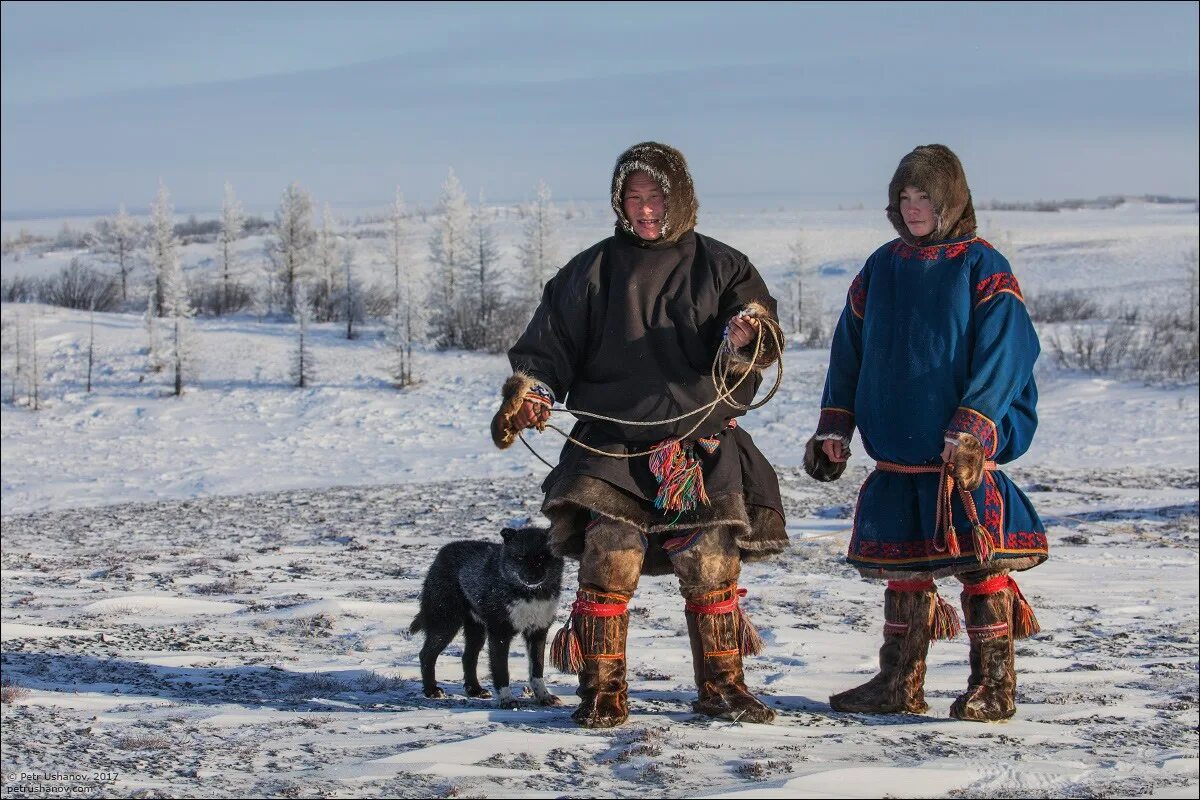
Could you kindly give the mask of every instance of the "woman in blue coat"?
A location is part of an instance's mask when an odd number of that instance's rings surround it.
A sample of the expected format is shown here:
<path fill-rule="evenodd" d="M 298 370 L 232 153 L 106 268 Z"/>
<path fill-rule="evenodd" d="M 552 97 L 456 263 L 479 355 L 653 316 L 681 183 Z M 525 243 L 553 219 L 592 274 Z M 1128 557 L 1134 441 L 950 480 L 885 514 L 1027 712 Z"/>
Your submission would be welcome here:
<path fill-rule="evenodd" d="M 925 658 L 931 639 L 952 637 L 958 630 L 957 614 L 937 593 L 933 579 L 953 575 L 963 583 L 962 604 L 971 645 L 969 689 L 951 706 L 952 717 L 980 721 L 1004 720 L 1015 713 L 1014 640 L 1037 632 L 1037 622 L 1009 573 L 1034 567 L 1048 557 L 1045 530 L 1029 500 L 998 467 L 1023 455 L 1035 432 L 1037 391 L 1032 372 L 1040 348 L 1018 284 L 1006 259 L 976 233 L 976 220 L 963 168 L 954 153 L 941 144 L 918 147 L 903 158 L 889 186 L 888 217 L 900 236 L 872 254 L 853 281 L 834 337 L 818 429 L 806 448 L 805 468 L 817 480 L 834 480 L 842 474 L 855 427 L 876 467 L 860 489 L 848 559 L 864 576 L 888 579 L 879 674 L 863 685 L 829 698 L 834 710 L 872 713 L 924 712 Z"/>

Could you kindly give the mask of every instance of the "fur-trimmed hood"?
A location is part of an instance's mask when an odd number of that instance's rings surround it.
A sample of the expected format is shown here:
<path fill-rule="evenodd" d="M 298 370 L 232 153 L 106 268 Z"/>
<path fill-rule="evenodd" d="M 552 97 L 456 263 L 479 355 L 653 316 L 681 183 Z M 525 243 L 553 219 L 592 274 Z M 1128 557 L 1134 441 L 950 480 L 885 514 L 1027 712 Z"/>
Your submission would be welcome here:
<path fill-rule="evenodd" d="M 931 144 L 917 147 L 902 159 L 889 185 L 887 216 L 903 241 L 911 245 L 925 245 L 974 235 L 978 226 L 964 169 L 958 157 L 945 145 Z M 915 238 L 909 231 L 900 212 L 900 193 L 908 186 L 914 186 L 928 193 L 934 207 L 937 223 L 936 229 L 926 237 Z"/>
<path fill-rule="evenodd" d="M 623 211 L 623 190 L 628 177 L 638 171 L 644 171 L 660 184 L 666 199 L 666 212 L 661 241 L 674 243 L 696 226 L 698 207 L 693 182 L 683 153 L 667 145 L 655 142 L 644 142 L 632 146 L 619 156 L 613 170 L 611 186 L 611 203 L 617 217 L 619 227 L 636 237 L 632 224 Z"/>

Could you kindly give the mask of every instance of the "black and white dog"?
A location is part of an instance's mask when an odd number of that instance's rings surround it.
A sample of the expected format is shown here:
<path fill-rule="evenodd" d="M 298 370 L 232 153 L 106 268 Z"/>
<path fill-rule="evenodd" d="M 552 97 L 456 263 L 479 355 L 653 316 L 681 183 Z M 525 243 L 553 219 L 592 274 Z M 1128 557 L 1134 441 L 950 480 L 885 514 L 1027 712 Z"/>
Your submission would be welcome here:
<path fill-rule="evenodd" d="M 476 678 L 478 657 L 486 637 L 491 675 L 501 708 L 514 708 L 517 704 L 511 693 L 508 665 L 509 646 L 517 633 L 523 635 L 528 656 L 530 683 L 537 701 L 543 705 L 557 705 L 561 701 L 546 689 L 544 677 L 546 638 L 556 612 L 561 591 L 563 560 L 550 553 L 548 530 L 540 528 L 503 529 L 501 543 L 478 541 L 454 542 L 443 547 L 432 562 L 422 588 L 419 613 L 410 626 L 411 632 L 424 631 L 425 641 L 419 656 L 425 697 L 438 698 L 446 696 L 435 680 L 435 660 L 461 629 L 465 628 L 465 645 L 462 658 L 465 690 L 469 697 L 491 698 Z"/>

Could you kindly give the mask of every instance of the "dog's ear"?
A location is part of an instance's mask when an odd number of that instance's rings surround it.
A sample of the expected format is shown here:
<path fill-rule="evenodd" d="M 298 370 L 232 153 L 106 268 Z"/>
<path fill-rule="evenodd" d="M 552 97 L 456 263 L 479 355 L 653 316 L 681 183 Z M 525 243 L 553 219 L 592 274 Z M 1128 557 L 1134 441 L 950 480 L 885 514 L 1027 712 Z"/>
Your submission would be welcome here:
<path fill-rule="evenodd" d="M 510 543 L 514 535 L 516 535 L 517 531 L 511 528 L 504 528 L 501 533 L 504 543 Z"/>

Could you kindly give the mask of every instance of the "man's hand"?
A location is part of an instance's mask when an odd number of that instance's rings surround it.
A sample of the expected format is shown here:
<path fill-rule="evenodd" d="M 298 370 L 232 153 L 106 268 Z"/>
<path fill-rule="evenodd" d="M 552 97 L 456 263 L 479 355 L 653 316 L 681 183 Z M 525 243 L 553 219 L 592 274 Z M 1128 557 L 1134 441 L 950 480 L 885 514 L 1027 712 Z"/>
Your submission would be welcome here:
<path fill-rule="evenodd" d="M 836 463 L 847 462 L 849 455 L 849 450 L 841 440 L 835 439 L 826 439 L 821 442 L 821 448 L 826 457 Z"/>
<path fill-rule="evenodd" d="M 550 410 L 545 404 L 527 399 L 525 399 L 514 420 L 517 430 L 523 430 L 534 427 L 540 427 L 550 419 Z"/>
<path fill-rule="evenodd" d="M 755 317 L 738 315 L 733 317 L 730 321 L 728 329 L 728 339 L 735 348 L 740 349 L 745 347 L 753 342 L 757 336 L 760 323 Z"/>
<path fill-rule="evenodd" d="M 957 443 L 954 443 L 947 441 L 941 454 L 942 462 L 949 464 L 954 462 L 958 447 Z"/>

